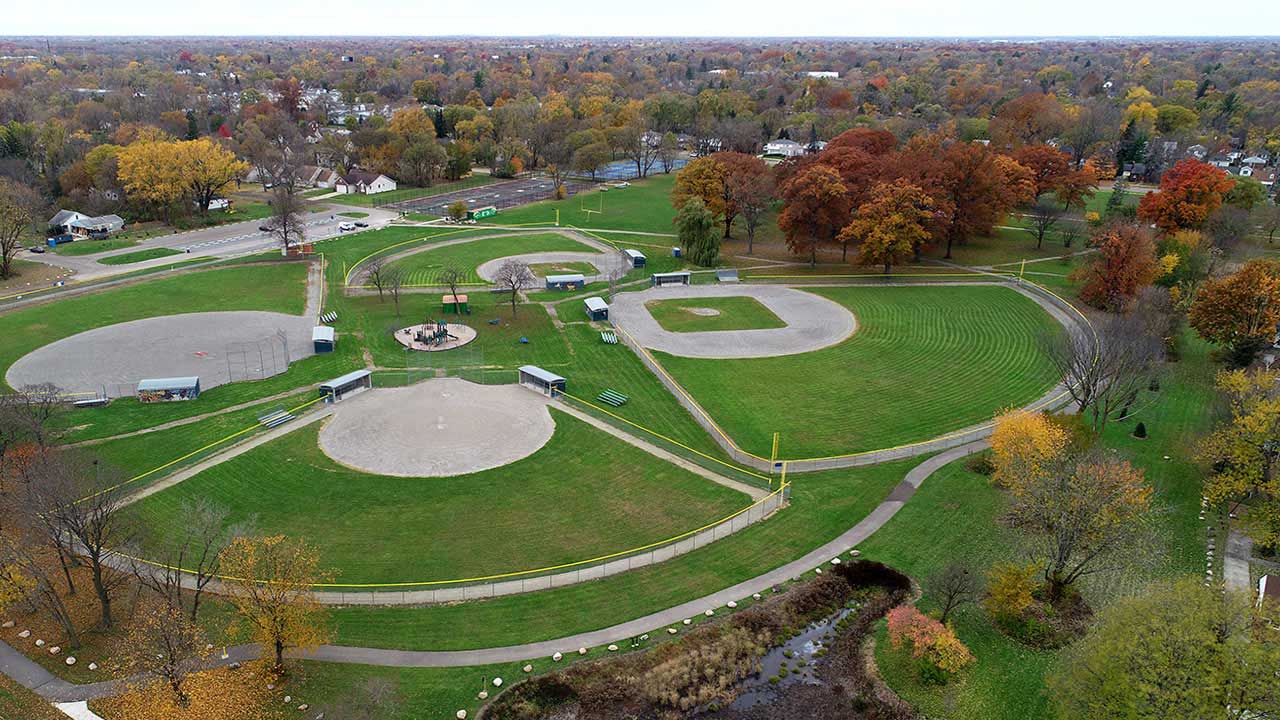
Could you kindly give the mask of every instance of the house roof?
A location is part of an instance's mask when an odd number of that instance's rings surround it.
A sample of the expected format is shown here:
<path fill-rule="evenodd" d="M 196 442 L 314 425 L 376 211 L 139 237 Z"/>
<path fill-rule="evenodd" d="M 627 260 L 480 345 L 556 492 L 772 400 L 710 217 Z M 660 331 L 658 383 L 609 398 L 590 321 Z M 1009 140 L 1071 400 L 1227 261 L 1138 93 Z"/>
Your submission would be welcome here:
<path fill-rule="evenodd" d="M 57 212 L 48 222 L 49 225 L 64 225 L 75 220 L 86 218 L 87 216 L 75 211 L 64 209 Z"/>
<path fill-rule="evenodd" d="M 356 185 L 361 184 L 368 185 L 373 183 L 379 179 L 386 176 L 381 174 L 361 171 L 351 171 L 342 177 L 343 181 L 350 185 Z"/>
<path fill-rule="evenodd" d="M 111 214 L 91 218 L 87 217 L 82 217 L 69 223 L 69 225 L 80 228 L 89 229 L 107 226 L 123 226 L 125 220 L 117 215 Z"/>

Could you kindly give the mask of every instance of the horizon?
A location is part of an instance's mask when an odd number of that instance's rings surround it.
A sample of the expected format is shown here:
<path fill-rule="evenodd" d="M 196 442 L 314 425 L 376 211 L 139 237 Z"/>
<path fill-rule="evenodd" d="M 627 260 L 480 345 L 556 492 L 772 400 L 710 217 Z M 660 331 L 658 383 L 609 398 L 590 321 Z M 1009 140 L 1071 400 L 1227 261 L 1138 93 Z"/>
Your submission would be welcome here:
<path fill-rule="evenodd" d="M 1267 39 L 1278 37 L 1240 31 L 1264 27 L 1280 28 L 1280 4 L 1247 1 L 1235 13 L 1210 15 L 1182 3 L 1162 3 L 1146 0 L 1119 5 L 1101 0 L 1079 0 L 1067 14 L 1033 2 L 1013 8 L 998 0 L 974 0 L 962 6 L 939 0 L 904 0 L 889 7 L 820 1 L 809 12 L 791 13 L 762 2 L 652 0 L 640 14 L 631 6 L 599 6 L 567 0 L 546 0 L 534 7 L 511 0 L 492 0 L 479 8 L 434 7 L 407 0 L 385 0 L 376 7 L 354 8 L 334 0 L 278 0 L 269 3 L 230 0 L 195 14 L 176 15 L 161 0 L 127 0 L 111 5 L 72 0 L 49 0 L 7 18 L 6 38 L 270 38 L 565 38 L 736 39 L 916 40 L 1189 39 Z M 1143 29 L 1135 34 L 1102 32 L 1110 28 Z M 343 32 L 332 32 L 339 23 Z"/>

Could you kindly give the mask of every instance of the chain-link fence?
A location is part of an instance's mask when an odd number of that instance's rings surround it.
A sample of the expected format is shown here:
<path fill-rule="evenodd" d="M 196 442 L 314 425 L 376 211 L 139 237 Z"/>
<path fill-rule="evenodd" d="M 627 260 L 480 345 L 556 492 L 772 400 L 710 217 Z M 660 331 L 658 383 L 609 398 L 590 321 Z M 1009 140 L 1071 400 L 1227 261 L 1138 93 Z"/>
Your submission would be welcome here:
<path fill-rule="evenodd" d="M 288 340 L 285 330 L 277 330 L 275 334 L 252 341 L 229 343 L 224 350 L 227 367 L 228 382 L 235 382 L 265 379 L 287 371 L 290 363 Z"/>

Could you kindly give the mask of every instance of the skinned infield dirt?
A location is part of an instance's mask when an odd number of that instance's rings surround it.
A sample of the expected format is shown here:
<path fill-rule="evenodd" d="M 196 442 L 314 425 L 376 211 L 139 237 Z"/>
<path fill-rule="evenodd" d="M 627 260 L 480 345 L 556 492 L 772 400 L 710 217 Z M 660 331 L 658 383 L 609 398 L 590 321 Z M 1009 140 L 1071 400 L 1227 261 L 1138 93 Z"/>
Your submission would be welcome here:
<path fill-rule="evenodd" d="M 18 359 L 4 375 L 10 387 L 52 382 L 67 393 L 104 392 L 111 398 L 133 394 L 132 386 L 142 379 L 198 376 L 203 391 L 235 380 L 258 379 L 287 369 L 284 346 L 273 338 L 278 330 L 285 331 L 288 341 L 288 363 L 313 355 L 311 335 L 314 324 L 312 317 L 261 311 L 231 311 L 194 313 L 148 318 L 95 328 L 45 345 Z M 239 343 L 258 343 L 262 346 L 242 353 L 233 347 Z"/>
<path fill-rule="evenodd" d="M 853 314 L 838 303 L 811 293 L 776 285 L 688 285 L 651 288 L 641 292 L 628 292 L 615 295 L 610 310 L 611 321 L 632 336 L 641 346 L 679 356 L 697 358 L 742 358 L 767 357 L 806 353 L 840 343 L 857 330 L 857 322 Z M 784 328 L 690 332 L 673 332 L 662 328 L 645 306 L 646 301 L 707 298 L 709 297 L 750 297 L 758 301 L 786 324 Z"/>
<path fill-rule="evenodd" d="M 333 460 L 348 467 L 375 474 L 405 477 L 438 477 L 460 475 L 503 466 L 533 454 L 550 440 L 556 427 L 542 396 L 516 385 L 479 385 L 457 378 L 436 378 L 409 387 L 370 389 L 336 404 L 334 413 L 319 433 L 319 448 Z"/>

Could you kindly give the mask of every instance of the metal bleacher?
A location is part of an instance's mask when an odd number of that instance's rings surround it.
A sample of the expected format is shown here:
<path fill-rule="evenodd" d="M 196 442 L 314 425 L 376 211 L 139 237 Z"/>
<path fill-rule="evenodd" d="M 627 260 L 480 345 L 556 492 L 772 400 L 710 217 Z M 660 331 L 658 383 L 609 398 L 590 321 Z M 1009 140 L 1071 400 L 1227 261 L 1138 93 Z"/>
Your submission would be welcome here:
<path fill-rule="evenodd" d="M 597 396 L 598 400 L 614 407 L 619 407 L 625 404 L 629 399 L 629 397 L 621 393 L 611 389 L 606 389 Z"/>
<path fill-rule="evenodd" d="M 259 416 L 258 421 L 264 428 L 269 429 L 279 426 L 295 418 L 295 416 L 287 411 L 282 406 L 273 411 L 262 416 Z"/>

